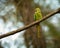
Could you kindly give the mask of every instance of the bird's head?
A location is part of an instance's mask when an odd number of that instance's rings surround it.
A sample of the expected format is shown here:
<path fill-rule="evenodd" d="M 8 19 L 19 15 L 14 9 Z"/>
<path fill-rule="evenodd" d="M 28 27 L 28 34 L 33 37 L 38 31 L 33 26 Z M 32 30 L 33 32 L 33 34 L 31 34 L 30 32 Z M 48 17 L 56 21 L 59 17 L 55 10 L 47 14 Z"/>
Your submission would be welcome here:
<path fill-rule="evenodd" d="M 35 12 L 41 12 L 41 11 L 38 7 L 37 9 L 36 7 Z"/>

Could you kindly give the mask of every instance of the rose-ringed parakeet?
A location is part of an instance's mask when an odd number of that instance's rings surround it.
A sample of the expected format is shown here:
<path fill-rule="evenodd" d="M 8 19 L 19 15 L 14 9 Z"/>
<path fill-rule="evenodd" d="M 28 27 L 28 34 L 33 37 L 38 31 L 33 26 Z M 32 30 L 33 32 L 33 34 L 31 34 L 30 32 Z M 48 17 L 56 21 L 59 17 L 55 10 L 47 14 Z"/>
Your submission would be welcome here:
<path fill-rule="evenodd" d="M 36 7 L 34 15 L 34 19 L 35 21 L 38 20 L 42 19 L 42 16 L 41 11 L 38 7 L 37 9 Z M 36 26 L 37 30 L 37 37 L 40 38 L 40 32 L 41 28 L 39 22 Z"/>

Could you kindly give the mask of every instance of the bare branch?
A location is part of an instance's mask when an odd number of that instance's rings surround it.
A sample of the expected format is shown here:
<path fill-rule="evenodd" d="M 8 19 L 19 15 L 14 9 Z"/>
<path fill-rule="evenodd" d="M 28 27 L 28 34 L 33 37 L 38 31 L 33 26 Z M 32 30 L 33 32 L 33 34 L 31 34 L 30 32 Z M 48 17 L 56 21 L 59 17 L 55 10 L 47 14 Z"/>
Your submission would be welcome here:
<path fill-rule="evenodd" d="M 55 14 L 60 13 L 60 8 L 50 13 L 43 18 L 44 19 L 38 20 L 28 25 L 18 29 L 7 33 L 5 34 L 0 35 L 0 39 L 5 38 L 3 37 L 7 37 L 14 34 L 27 29 L 37 24 L 37 23 L 41 23 L 43 21 L 47 19 Z"/>

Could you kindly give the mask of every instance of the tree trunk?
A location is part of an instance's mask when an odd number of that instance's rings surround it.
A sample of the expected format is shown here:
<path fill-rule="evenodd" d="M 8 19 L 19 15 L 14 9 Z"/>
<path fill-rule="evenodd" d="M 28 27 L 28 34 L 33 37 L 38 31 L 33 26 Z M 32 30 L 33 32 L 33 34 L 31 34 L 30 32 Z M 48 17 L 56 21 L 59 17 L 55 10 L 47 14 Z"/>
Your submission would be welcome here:
<path fill-rule="evenodd" d="M 26 1 L 23 0 L 19 3 L 21 4 L 18 3 L 20 5 L 16 6 L 17 12 L 17 14 L 20 14 L 22 16 L 24 24 L 27 25 L 33 22 L 34 20 L 34 15 L 33 17 L 34 11 L 34 6 L 32 6 L 31 2 L 32 4 L 32 0 L 24 0 Z M 33 48 L 40 48 L 37 46 L 42 46 L 42 48 L 47 48 L 45 46 L 45 42 L 42 38 L 42 37 L 39 39 L 37 39 L 36 32 L 37 31 L 35 26 L 33 27 L 32 27 L 26 30 L 26 33 L 25 31 L 24 36 L 27 48 L 30 48 L 31 45 L 33 45 Z M 17 2 L 15 2 L 15 6 L 17 3 Z M 43 36 L 42 34 L 41 36 Z M 41 31 L 41 33 L 42 33 L 42 32 Z M 39 41 L 38 42 L 38 40 L 39 40 Z"/>

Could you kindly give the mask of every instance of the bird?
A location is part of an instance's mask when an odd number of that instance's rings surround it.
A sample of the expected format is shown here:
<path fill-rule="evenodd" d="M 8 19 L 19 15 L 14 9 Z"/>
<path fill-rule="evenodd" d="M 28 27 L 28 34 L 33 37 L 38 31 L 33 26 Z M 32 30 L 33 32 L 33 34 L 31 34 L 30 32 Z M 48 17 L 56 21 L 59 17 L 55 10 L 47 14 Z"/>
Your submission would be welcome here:
<path fill-rule="evenodd" d="M 41 10 L 40 8 L 36 8 L 35 10 L 34 17 L 34 21 L 41 20 L 42 19 L 42 15 Z M 40 36 L 41 30 L 40 32 L 41 28 L 40 24 L 39 22 L 36 26 L 37 32 L 37 37 L 40 38 Z"/>

